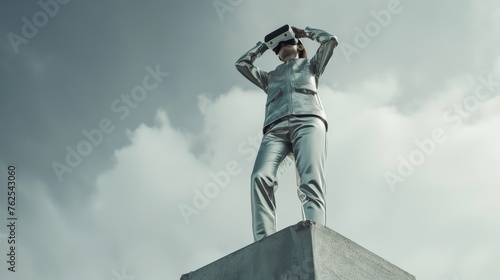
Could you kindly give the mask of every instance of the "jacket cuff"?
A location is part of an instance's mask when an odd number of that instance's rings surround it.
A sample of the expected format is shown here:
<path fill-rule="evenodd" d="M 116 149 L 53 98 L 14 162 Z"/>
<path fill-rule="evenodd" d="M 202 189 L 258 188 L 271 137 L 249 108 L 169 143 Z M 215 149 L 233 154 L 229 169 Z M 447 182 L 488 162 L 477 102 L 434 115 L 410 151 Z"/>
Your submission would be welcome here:
<path fill-rule="evenodd" d="M 256 43 L 257 48 L 256 51 L 258 53 L 262 55 L 268 48 L 268 46 L 266 44 L 261 41 L 260 41 Z"/>
<path fill-rule="evenodd" d="M 333 38 L 337 43 L 338 45 L 338 40 L 336 37 L 329 33 L 323 30 L 314 28 L 307 26 L 304 30 L 304 35 L 308 38 L 315 41 L 320 42 L 328 40 Z"/>

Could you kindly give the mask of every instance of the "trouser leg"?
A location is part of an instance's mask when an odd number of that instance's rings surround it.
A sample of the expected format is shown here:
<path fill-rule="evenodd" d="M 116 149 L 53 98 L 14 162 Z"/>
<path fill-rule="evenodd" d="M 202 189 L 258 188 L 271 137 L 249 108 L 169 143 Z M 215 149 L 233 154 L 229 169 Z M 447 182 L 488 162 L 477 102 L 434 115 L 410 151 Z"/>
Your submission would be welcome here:
<path fill-rule="evenodd" d="M 298 182 L 298 196 L 302 203 L 303 217 L 306 220 L 313 220 L 320 224 L 326 225 L 326 205 L 325 198 L 326 186 L 324 168 L 327 150 L 326 127 L 322 120 L 316 117 L 296 117 L 291 119 L 292 130 L 291 131 L 291 140 L 296 163 Z"/>
<path fill-rule="evenodd" d="M 278 169 L 285 158 L 291 151 L 291 145 L 287 138 L 286 122 L 281 122 L 274 125 L 263 137 L 256 159 L 251 177 L 251 196 L 252 224 L 254 240 L 257 241 L 275 232 L 276 232 L 275 199 L 274 192 L 277 185 L 276 177 Z"/>

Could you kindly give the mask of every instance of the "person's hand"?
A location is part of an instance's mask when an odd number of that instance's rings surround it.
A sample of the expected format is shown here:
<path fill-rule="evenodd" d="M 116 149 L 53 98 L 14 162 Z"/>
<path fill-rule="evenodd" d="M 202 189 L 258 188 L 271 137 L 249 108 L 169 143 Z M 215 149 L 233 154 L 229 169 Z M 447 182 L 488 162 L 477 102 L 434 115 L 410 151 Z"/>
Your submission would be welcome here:
<path fill-rule="evenodd" d="M 302 29 L 292 26 L 293 27 L 291 27 L 295 34 L 295 36 L 297 39 L 302 38 L 306 37 L 305 36 L 305 31 Z"/>

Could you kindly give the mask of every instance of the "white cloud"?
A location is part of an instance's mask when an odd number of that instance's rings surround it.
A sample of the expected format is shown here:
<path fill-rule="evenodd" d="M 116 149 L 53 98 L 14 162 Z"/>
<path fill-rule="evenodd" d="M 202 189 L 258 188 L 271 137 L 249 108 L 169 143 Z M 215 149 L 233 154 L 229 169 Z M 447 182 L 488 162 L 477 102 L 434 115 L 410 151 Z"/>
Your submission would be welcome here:
<path fill-rule="evenodd" d="M 249 155 L 238 153 L 238 146 L 249 138 L 260 134 L 262 117 L 253 110 L 263 105 L 265 94 L 261 92 L 243 92 L 236 88 L 215 100 L 211 100 L 204 95 L 200 96 L 200 106 L 205 118 L 202 133 L 206 140 L 206 154 L 198 158 L 189 151 L 191 135 L 186 135 L 172 128 L 164 111 L 157 114 L 157 125 L 153 127 L 142 126 L 128 134 L 133 143 L 115 153 L 116 165 L 112 170 L 100 176 L 97 182 L 98 191 L 94 206 L 96 216 L 105 225 L 108 238 L 112 238 L 122 252 L 124 265 L 137 274 L 141 278 L 150 274 L 163 275 L 167 278 L 179 277 L 181 272 L 187 272 L 223 256 L 228 252 L 251 242 L 249 228 L 244 221 L 249 221 L 249 207 L 248 170 L 251 162 L 246 160 Z M 200 211 L 199 215 L 189 216 L 190 223 L 186 224 L 178 208 L 180 203 L 193 206 L 194 189 L 203 192 L 206 185 L 214 180 L 207 174 L 225 172 L 228 162 L 238 162 L 239 170 L 245 170 L 231 176 L 228 186 L 220 188 L 217 196 L 210 198 L 208 206 Z M 153 269 L 149 263 L 150 259 L 157 260 L 160 265 Z M 238 111 L 239 115 L 234 115 L 234 110 Z"/>

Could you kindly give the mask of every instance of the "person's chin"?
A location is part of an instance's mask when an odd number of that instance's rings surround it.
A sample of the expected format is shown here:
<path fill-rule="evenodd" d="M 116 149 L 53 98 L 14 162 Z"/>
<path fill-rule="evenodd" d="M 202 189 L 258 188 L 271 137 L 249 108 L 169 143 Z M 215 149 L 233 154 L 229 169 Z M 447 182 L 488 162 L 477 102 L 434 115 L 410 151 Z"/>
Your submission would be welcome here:
<path fill-rule="evenodd" d="M 293 59 L 292 55 L 287 55 L 281 60 L 285 62 L 287 61 L 291 61 L 289 60 Z"/>

